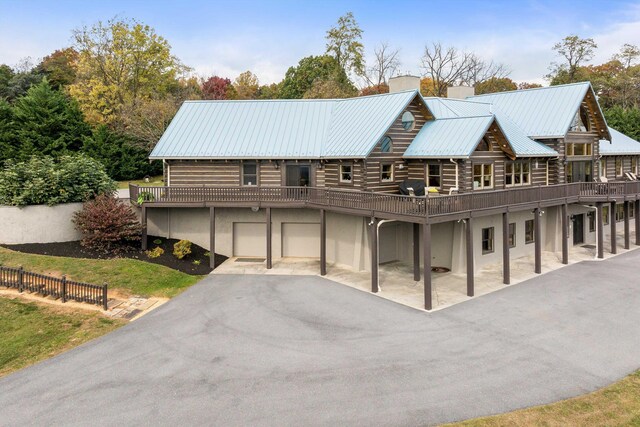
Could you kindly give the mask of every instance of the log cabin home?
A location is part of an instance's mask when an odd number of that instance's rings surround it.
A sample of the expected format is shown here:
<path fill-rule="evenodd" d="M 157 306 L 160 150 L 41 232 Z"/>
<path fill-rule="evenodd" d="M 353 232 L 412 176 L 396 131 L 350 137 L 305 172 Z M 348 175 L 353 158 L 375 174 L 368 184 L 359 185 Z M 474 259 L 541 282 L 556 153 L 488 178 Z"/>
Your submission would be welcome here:
<path fill-rule="evenodd" d="M 502 262 L 504 284 L 510 283 L 510 260 L 534 254 L 534 272 L 541 273 L 541 251 L 557 252 L 563 263 L 568 263 L 569 245 L 595 244 L 597 256 L 603 257 L 605 234 L 611 235 L 611 252 L 616 252 L 616 222 L 624 222 L 624 247 L 630 246 L 630 218 L 635 218 L 635 244 L 640 244 L 639 205 L 640 183 L 637 179 L 640 143 L 608 127 L 589 82 L 476 96 L 471 88 L 452 88 L 449 98 L 421 97 L 418 77 L 404 76 L 391 79 L 389 94 L 346 99 L 316 100 L 190 101 L 184 103 L 149 157 L 163 161 L 165 187 L 130 187 L 131 201 L 139 208 L 146 233 L 191 240 L 214 252 L 238 259 L 257 259 L 271 268 L 274 257 L 306 257 L 319 259 L 321 275 L 334 263 L 371 272 L 371 292 L 378 292 L 378 265 L 392 260 L 413 263 L 413 280 L 424 283 L 425 309 L 432 308 L 431 273 L 433 266 L 467 275 L 467 295 L 474 296 L 474 276 L 479 267 Z"/>

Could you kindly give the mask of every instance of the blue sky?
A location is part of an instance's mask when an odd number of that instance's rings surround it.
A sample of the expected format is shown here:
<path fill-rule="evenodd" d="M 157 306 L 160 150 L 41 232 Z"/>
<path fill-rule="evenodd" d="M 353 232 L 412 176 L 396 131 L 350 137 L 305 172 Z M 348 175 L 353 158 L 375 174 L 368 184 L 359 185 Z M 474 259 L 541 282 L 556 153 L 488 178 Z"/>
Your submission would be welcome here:
<path fill-rule="evenodd" d="M 384 41 L 401 49 L 401 72 L 420 74 L 420 60 L 425 44 L 436 41 L 474 51 L 484 58 L 508 64 L 513 80 L 544 82 L 542 78 L 555 58 L 551 48 L 556 41 L 571 33 L 594 38 L 599 46 L 594 62 L 607 60 L 624 43 L 640 44 L 640 0 L 578 1 L 501 1 L 419 1 L 405 0 L 385 1 L 313 0 L 259 1 L 135 1 L 72 1 L 0 0 L 0 63 L 16 64 L 22 58 L 30 56 L 36 60 L 58 48 L 70 45 L 72 29 L 117 15 L 137 19 L 155 28 L 158 33 L 168 39 L 176 56 L 202 76 L 216 74 L 234 79 L 241 71 L 252 70 L 263 84 L 281 80 L 287 68 L 305 56 L 324 53 L 325 33 L 343 13 L 352 11 L 364 32 L 363 40 L 368 56 L 377 43 Z"/>

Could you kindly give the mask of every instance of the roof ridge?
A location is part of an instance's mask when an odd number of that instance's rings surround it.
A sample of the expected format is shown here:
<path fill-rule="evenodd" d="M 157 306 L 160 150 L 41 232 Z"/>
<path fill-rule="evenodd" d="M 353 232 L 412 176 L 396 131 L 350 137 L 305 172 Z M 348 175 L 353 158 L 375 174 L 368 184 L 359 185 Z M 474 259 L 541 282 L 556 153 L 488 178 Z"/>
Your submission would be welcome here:
<path fill-rule="evenodd" d="M 257 103 L 280 102 L 338 102 L 365 99 L 384 96 L 390 96 L 402 94 L 418 92 L 418 89 L 409 89 L 407 90 L 389 93 L 384 93 L 361 96 L 357 96 L 346 98 L 335 98 L 319 99 L 315 98 L 311 99 L 302 98 L 270 99 L 243 99 L 205 100 L 186 100 L 182 103 L 251 103 L 255 102 Z"/>
<path fill-rule="evenodd" d="M 513 93 L 521 93 L 540 90 L 552 89 L 570 86 L 575 86 L 588 84 L 589 85 L 591 84 L 590 81 L 585 81 L 581 82 L 577 82 L 559 85 L 553 85 L 533 88 L 523 89 L 518 89 L 507 91 L 497 92 L 485 94 L 474 95 L 467 98 L 472 98 L 490 96 Z"/>

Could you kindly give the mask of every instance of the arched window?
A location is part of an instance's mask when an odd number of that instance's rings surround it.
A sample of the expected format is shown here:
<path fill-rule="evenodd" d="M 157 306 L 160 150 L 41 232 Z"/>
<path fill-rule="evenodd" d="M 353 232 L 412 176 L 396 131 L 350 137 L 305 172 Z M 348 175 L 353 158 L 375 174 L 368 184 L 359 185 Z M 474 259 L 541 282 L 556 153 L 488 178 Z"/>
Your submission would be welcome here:
<path fill-rule="evenodd" d="M 414 129 L 415 125 L 415 118 L 413 114 L 409 111 L 405 111 L 402 116 L 402 125 L 405 131 L 410 131 Z"/>
<path fill-rule="evenodd" d="M 382 138 L 380 148 L 381 146 L 381 152 L 386 153 L 392 152 L 392 139 L 388 136 L 386 135 Z"/>

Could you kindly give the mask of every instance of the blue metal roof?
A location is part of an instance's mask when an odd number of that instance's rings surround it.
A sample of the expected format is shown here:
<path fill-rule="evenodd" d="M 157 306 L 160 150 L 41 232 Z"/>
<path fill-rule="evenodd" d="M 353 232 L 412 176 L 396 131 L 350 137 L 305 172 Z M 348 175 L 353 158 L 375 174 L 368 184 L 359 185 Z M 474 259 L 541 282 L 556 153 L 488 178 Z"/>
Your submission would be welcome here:
<path fill-rule="evenodd" d="M 503 112 L 528 136 L 532 138 L 562 138 L 566 135 L 585 96 L 591 88 L 589 81 L 571 84 L 488 94 L 469 97 L 468 100 L 491 103 Z"/>
<path fill-rule="evenodd" d="M 405 152 L 404 157 L 409 158 L 467 158 L 471 155 L 494 120 L 494 116 L 487 115 L 476 117 L 460 117 L 441 119 L 429 122 L 424 125 Z"/>
<path fill-rule="evenodd" d="M 150 155 L 150 159 L 266 159 L 323 158 L 327 157 L 354 158 L 366 157 L 383 135 L 411 101 L 419 94 L 416 90 L 397 93 L 345 99 L 321 100 L 261 100 L 239 101 L 186 101 L 182 106 Z"/>
<path fill-rule="evenodd" d="M 446 98 L 425 98 L 425 102 L 430 110 L 438 120 L 445 118 L 468 117 L 476 117 L 486 115 L 493 115 L 497 120 L 498 125 L 509 142 L 513 150 L 516 157 L 554 157 L 559 156 L 557 152 L 549 147 L 530 138 L 499 108 L 489 103 L 472 100 L 465 100 Z M 459 143 L 452 137 L 451 144 L 454 145 Z"/>
<path fill-rule="evenodd" d="M 640 142 L 639 142 L 612 128 L 609 129 L 612 139 L 610 144 L 607 140 L 601 140 L 599 146 L 601 155 L 640 155 Z"/>

